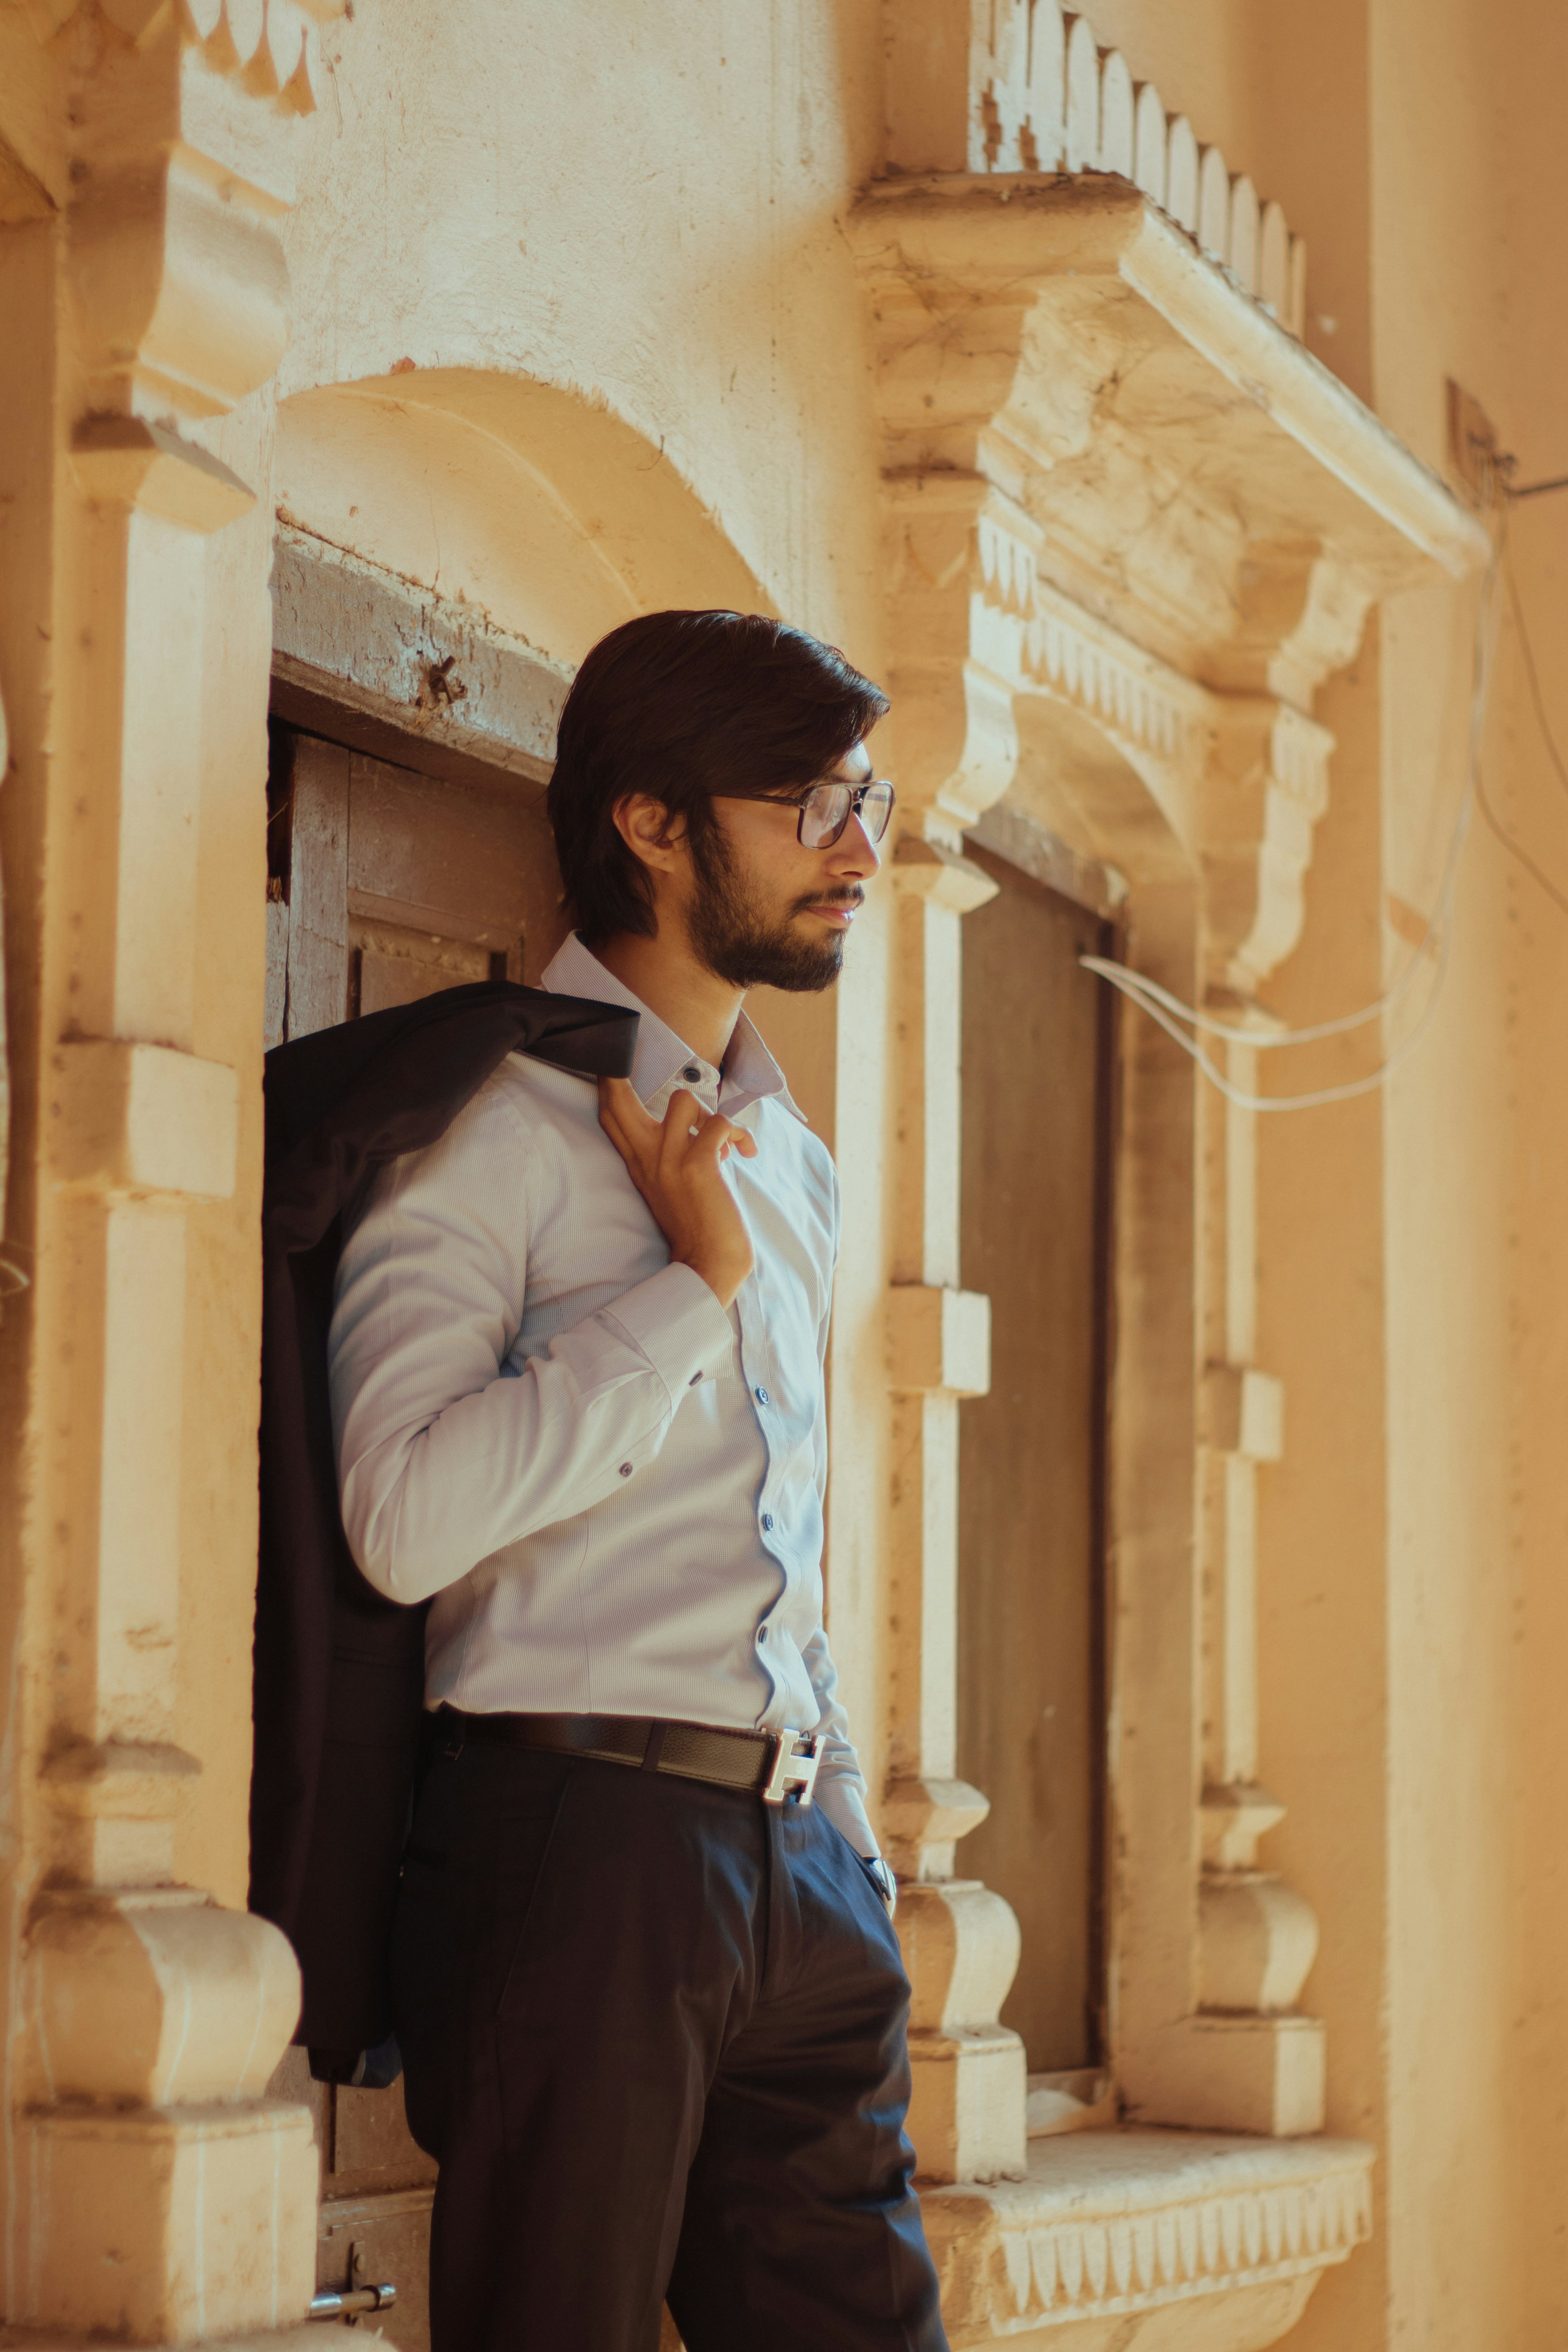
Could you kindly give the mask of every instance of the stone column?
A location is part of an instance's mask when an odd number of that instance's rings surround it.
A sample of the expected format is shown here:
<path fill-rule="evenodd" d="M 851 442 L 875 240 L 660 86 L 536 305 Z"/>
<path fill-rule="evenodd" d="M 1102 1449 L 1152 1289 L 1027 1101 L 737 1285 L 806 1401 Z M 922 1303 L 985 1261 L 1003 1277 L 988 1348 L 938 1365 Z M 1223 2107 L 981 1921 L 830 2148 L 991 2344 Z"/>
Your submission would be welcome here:
<path fill-rule="evenodd" d="M 1205 1367 L 1199 1410 L 1199 1561 L 1205 1597 L 1202 1830 L 1197 1993 L 1209 2065 L 1207 2091 L 1193 2086 L 1183 2117 L 1286 2135 L 1322 2128 L 1325 2061 L 1323 2026 L 1295 2007 L 1318 1946 L 1312 1908 L 1276 1874 L 1258 1865 L 1258 1841 L 1285 1812 L 1258 1779 L 1257 1601 L 1257 1483 L 1259 1466 L 1281 1457 L 1285 1406 L 1279 1382 L 1257 1365 L 1257 1114 L 1205 1087 L 1202 1106 L 1204 1216 L 1202 1306 Z M 1237 695 L 1221 701 L 1205 801 L 1204 899 L 1208 1003 L 1228 1027 L 1266 1039 L 1279 1025 L 1256 1004 L 1255 991 L 1300 939 L 1314 826 L 1327 807 L 1331 736 L 1292 704 Z M 1258 1096 L 1264 1057 L 1255 1047 L 1237 1042 L 1219 1045 L 1226 1076 L 1238 1097 Z"/>
<path fill-rule="evenodd" d="M 203 1765 L 185 1747 L 181 1653 L 192 1580 L 215 1568 L 189 1509 L 188 1433 L 204 1406 L 188 1368 L 235 1340 L 237 1302 L 186 1280 L 192 1214 L 235 1196 L 242 1159 L 239 1074 L 202 1052 L 205 995 L 253 948 L 257 1037 L 263 989 L 259 915 L 254 941 L 213 940 L 198 877 L 206 829 L 226 830 L 211 733 L 210 649 L 231 640 L 258 648 L 258 673 L 241 686 L 265 709 L 265 530 L 252 531 L 248 562 L 224 562 L 215 541 L 256 509 L 257 489 L 205 446 L 199 431 L 268 382 L 284 348 L 286 279 L 278 226 L 290 201 L 288 117 L 309 105 L 315 29 L 291 0 L 32 0 L 0 10 L 0 126 L 38 191 L 31 221 L 1 230 L 11 332 L 49 392 L 24 413 L 17 519 L 33 555 L 31 631 L 14 580 L 3 615 L 8 667 L 26 677 L 16 729 L 18 812 L 5 845 L 28 982 L 17 1010 L 18 1233 L 26 1226 L 32 1291 L 6 1335 L 6 1379 L 26 1412 L 5 1798 L 18 1841 L 6 2316 L 11 2323 L 145 2342 L 184 2342 L 303 2321 L 313 2284 L 316 2163 L 307 2112 L 261 2095 L 298 2015 L 298 1969 L 278 1930 L 175 1880 L 176 1822 Z M 244 1855 L 246 1789 L 232 1789 L 234 1848 Z M 231 1640 L 247 1655 L 250 1612 L 239 1592 Z M 234 1431 L 235 1475 L 243 1475 L 254 1421 Z"/>
<path fill-rule="evenodd" d="M 1178 1066 L 1164 1041 L 1140 1034 L 1135 1051 L 1192 1100 L 1196 1222 L 1194 1269 L 1196 1613 L 1192 1631 L 1198 1837 L 1182 1842 L 1188 1888 L 1196 1864 L 1195 1909 L 1167 1889 L 1163 1915 L 1171 1969 L 1127 2004 L 1122 2079 L 1139 2119 L 1289 2137 L 1323 2126 L 1324 2029 L 1295 2006 L 1317 1948 L 1317 1919 L 1306 1901 L 1258 1860 L 1258 1843 L 1285 1810 L 1258 1780 L 1257 1480 L 1259 1465 L 1280 1458 L 1284 1402 L 1279 1383 L 1256 1364 L 1258 1117 Z M 1243 1039 L 1200 1041 L 1238 1096 L 1258 1095 L 1262 1055 L 1246 1038 L 1265 1039 L 1276 1026 L 1255 1003 L 1256 988 L 1299 938 L 1314 824 L 1326 805 L 1330 736 L 1290 705 L 1240 695 L 1213 698 L 1202 794 L 1201 939 L 1186 965 L 1210 1013 Z M 1149 1910 L 1147 1885 L 1133 1898 L 1134 1916 Z M 1178 1851 L 1168 1827 L 1163 1850 Z"/>
<path fill-rule="evenodd" d="M 986 1816 L 985 1796 L 956 1778 L 957 1478 L 959 1400 L 989 1388 L 990 1300 L 960 1287 L 959 1186 L 962 1149 L 962 917 L 994 895 L 995 886 L 962 851 L 962 828 L 1005 789 L 1016 758 L 1009 688 L 981 663 L 902 662 L 893 675 L 900 747 L 901 834 L 893 859 L 898 947 L 896 990 L 900 1134 L 888 1330 L 889 1379 L 893 1391 L 892 1601 L 894 1622 L 889 1774 L 881 1811 L 901 1885 L 899 1924 L 913 1987 L 910 2046 L 915 2084 L 910 2124 L 924 2179 L 984 2180 L 1024 2171 L 1026 2059 L 1020 2038 L 996 2021 L 1020 1958 L 1017 1923 L 1006 1902 L 978 1882 L 954 1875 L 954 1843 Z M 940 645 L 931 604 L 984 598 L 975 505 L 984 485 L 934 480 L 903 488 L 889 515 L 900 646 Z"/>

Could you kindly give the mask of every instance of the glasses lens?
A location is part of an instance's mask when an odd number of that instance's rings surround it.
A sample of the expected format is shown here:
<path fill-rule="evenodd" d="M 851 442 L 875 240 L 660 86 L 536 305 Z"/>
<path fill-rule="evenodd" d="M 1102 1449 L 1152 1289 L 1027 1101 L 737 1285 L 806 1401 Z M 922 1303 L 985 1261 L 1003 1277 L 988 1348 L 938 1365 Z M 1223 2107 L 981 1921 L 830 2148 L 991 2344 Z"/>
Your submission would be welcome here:
<path fill-rule="evenodd" d="M 803 845 L 812 848 L 821 848 L 833 845 L 843 832 L 848 817 L 852 796 L 847 785 L 828 783 L 813 786 L 801 804 L 799 836 Z"/>
<path fill-rule="evenodd" d="M 886 782 L 876 782 L 867 787 L 862 797 L 859 812 L 860 822 L 870 843 L 875 845 L 880 842 L 887 831 L 894 803 L 894 787 Z"/>

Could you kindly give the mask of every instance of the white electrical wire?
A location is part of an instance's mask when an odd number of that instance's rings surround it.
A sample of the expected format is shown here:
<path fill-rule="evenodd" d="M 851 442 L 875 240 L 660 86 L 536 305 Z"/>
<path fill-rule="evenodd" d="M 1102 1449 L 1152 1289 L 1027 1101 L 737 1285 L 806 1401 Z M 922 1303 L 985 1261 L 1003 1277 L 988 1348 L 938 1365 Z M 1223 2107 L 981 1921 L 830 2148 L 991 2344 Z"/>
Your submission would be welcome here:
<path fill-rule="evenodd" d="M 1378 1088 L 1424 1039 L 1435 1017 L 1447 965 L 1452 929 L 1453 900 L 1461 851 L 1473 816 L 1480 751 L 1497 636 L 1494 609 L 1499 550 L 1495 544 L 1478 604 L 1466 778 L 1447 849 L 1435 909 L 1405 970 L 1380 998 L 1351 1013 L 1299 1029 L 1258 1033 L 1219 1021 L 1189 1005 L 1150 979 L 1111 960 L 1085 955 L 1078 961 L 1137 1005 L 1187 1054 L 1221 1095 L 1237 1108 L 1259 1113 L 1302 1109 L 1352 1099 Z M 1314 1042 L 1361 1027 L 1386 1013 L 1403 998 L 1436 933 L 1437 953 L 1431 990 L 1416 1025 L 1374 1071 L 1359 1079 L 1294 1096 L 1259 1096 L 1239 1089 L 1177 1023 L 1256 1051 Z"/>

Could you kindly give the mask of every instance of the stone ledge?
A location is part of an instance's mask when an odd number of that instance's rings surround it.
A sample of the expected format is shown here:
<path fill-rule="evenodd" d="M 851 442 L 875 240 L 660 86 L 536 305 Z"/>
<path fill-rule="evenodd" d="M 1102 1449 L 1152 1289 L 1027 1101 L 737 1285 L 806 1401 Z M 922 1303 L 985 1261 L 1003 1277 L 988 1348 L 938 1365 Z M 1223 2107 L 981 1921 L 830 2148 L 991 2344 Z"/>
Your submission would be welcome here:
<path fill-rule="evenodd" d="M 235 1069 L 163 1045 L 116 1037 L 64 1040 L 54 1054 L 48 1095 L 52 1171 L 58 1180 L 90 1193 L 227 1199 L 235 1192 L 238 1130 L 238 1082 Z"/>
<path fill-rule="evenodd" d="M 926 2229 L 942 2283 L 944 2313 L 954 2350 L 1003 2339 L 1034 2341 L 1037 2333 L 1213 2296 L 1233 2305 L 1237 2292 L 1300 2280 L 1301 2292 L 1277 2299 L 1288 2326 L 1310 2291 L 1312 2277 L 1370 2237 L 1372 2147 L 1344 2139 L 1282 2141 L 1168 2130 L 1120 2129 L 1032 2142 L 1026 2179 L 931 2189 L 921 2195 Z M 1215 2322 L 1227 2346 L 1235 2334 L 1216 2305 Z M 1202 2326 L 1182 2333 L 1182 2343 L 1204 2341 Z M 1268 2343 L 1272 2335 L 1248 2333 L 1237 2342 Z"/>
<path fill-rule="evenodd" d="M 222 2352 L 324 2352 L 320 2323 L 304 2322 L 222 2336 Z M 0 2352 L 103 2352 L 104 2336 L 78 2331 L 47 2332 L 23 2324 L 12 2326 L 0 2326 Z M 137 2352 L 195 2352 L 192 2344 L 152 2345 L 139 2347 Z M 381 2330 L 370 2330 L 365 2333 L 384 2341 Z M 214 2342 L 211 2337 L 197 2341 Z"/>
<path fill-rule="evenodd" d="M 977 1397 L 989 1393 L 990 1381 L 991 1306 L 988 1295 L 919 1284 L 893 1284 L 889 1290 L 886 1326 L 889 1384 L 896 1392 L 914 1394 L 945 1391 L 960 1397 Z"/>

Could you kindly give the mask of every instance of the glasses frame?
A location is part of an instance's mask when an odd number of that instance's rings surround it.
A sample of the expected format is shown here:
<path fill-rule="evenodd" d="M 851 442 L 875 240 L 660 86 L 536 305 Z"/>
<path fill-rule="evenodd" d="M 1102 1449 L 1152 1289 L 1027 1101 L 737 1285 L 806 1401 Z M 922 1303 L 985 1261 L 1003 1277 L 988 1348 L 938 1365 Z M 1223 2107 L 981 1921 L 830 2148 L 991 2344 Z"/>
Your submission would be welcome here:
<path fill-rule="evenodd" d="M 714 798 L 745 799 L 768 804 L 795 808 L 797 813 L 797 839 L 803 846 L 822 851 L 837 845 L 852 816 L 860 820 L 872 847 L 879 844 L 886 836 L 896 804 L 896 789 L 889 780 L 873 777 L 853 785 L 841 779 L 820 779 L 798 794 L 713 794 Z M 826 839 L 808 845 L 804 840 L 805 818 L 811 795 L 819 790 L 845 792 L 849 802 L 837 826 Z M 872 791 L 885 791 L 888 795 L 886 818 L 874 836 L 865 823 L 863 813 L 866 798 Z"/>

